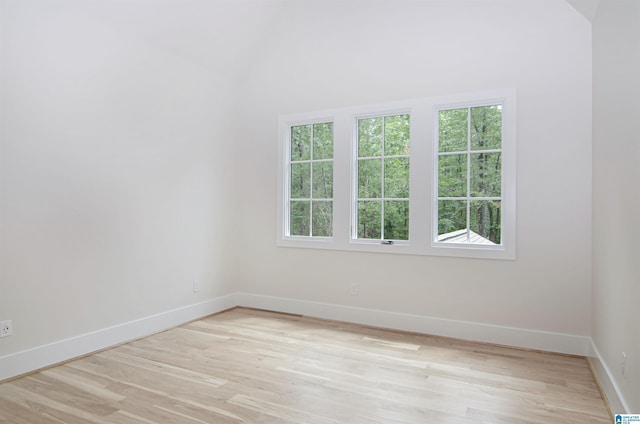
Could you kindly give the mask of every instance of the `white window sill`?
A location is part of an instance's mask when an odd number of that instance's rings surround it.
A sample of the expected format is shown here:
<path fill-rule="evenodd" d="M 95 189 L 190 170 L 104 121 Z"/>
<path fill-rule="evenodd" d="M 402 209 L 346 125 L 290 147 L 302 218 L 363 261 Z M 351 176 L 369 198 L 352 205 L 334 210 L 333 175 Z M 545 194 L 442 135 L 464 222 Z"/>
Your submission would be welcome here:
<path fill-rule="evenodd" d="M 406 241 L 395 241 L 393 245 L 383 244 L 377 241 L 359 240 L 349 240 L 341 242 L 331 238 L 289 237 L 279 239 L 277 243 L 277 247 L 300 248 L 375 253 L 401 254 L 430 256 L 469 258 L 499 260 L 516 260 L 515 252 L 502 246 L 475 245 L 444 243 L 433 243 L 429 246 L 419 246 Z"/>

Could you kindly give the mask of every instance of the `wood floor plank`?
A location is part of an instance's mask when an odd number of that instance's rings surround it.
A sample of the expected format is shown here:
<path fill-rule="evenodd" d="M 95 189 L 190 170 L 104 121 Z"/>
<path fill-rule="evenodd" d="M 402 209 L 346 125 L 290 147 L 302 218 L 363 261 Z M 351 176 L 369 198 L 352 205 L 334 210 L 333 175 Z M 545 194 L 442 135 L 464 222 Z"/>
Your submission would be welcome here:
<path fill-rule="evenodd" d="M 546 424 L 550 422 L 609 424 L 609 415 L 585 358 L 522 350 L 276 313 L 238 308 L 15 380 L 0 385 L 0 424 L 23 424 L 58 423 L 153 424 L 190 423 L 377 424 L 455 423 L 464 424 Z"/>

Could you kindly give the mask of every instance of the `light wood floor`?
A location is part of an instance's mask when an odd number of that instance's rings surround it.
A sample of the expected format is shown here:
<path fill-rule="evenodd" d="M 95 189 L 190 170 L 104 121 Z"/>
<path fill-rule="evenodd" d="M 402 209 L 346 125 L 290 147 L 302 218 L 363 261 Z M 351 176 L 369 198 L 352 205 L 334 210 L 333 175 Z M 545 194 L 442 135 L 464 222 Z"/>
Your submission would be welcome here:
<path fill-rule="evenodd" d="M 434 337 L 409 334 L 254 310 L 235 309 L 0 385 L 0 422 L 13 424 L 72 423 L 285 423 L 344 424 L 367 423 L 511 423 L 612 423 L 585 359 L 505 348 Z"/>

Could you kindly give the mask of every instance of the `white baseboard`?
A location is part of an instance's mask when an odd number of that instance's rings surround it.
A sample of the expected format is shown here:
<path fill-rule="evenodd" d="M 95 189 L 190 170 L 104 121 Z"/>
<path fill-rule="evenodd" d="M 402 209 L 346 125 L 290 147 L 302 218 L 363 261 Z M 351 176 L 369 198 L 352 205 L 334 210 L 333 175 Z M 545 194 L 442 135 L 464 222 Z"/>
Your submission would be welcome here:
<path fill-rule="evenodd" d="M 0 381 L 8 379 L 129 341 L 177 326 L 237 306 L 241 306 L 309 316 L 372 326 L 516 347 L 584 356 L 589 356 L 590 339 L 586 337 L 524 329 L 436 318 L 426 316 L 285 298 L 243 293 L 236 293 L 154 315 L 67 339 L 0 357 Z"/>
<path fill-rule="evenodd" d="M 0 381 L 8 379 L 97 351 L 180 325 L 236 306 L 235 294 L 230 294 L 207 301 L 179 308 L 96 331 L 12 354 L 0 357 Z"/>
<path fill-rule="evenodd" d="M 632 413 L 619 388 L 613 375 L 603 359 L 593 340 L 590 340 L 591 355 L 589 359 L 596 378 L 606 397 L 613 414 L 623 413 L 628 414 Z"/>
<path fill-rule="evenodd" d="M 436 318 L 426 316 L 386 311 L 276 297 L 244 293 L 237 293 L 236 298 L 239 306 L 296 314 L 379 327 L 461 339 L 508 346 L 589 357 L 589 338 L 587 337 L 470 322 Z"/>

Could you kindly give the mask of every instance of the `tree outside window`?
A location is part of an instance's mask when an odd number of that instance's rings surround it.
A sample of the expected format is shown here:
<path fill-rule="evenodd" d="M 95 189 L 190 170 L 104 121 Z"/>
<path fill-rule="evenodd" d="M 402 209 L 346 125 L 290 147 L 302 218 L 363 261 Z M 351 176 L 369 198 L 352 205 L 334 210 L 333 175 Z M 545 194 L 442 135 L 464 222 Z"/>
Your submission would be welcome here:
<path fill-rule="evenodd" d="M 451 243 L 488 244 L 501 244 L 502 210 L 502 105 L 488 105 L 483 106 L 443 110 L 438 112 L 437 221 L 437 241 Z"/>

